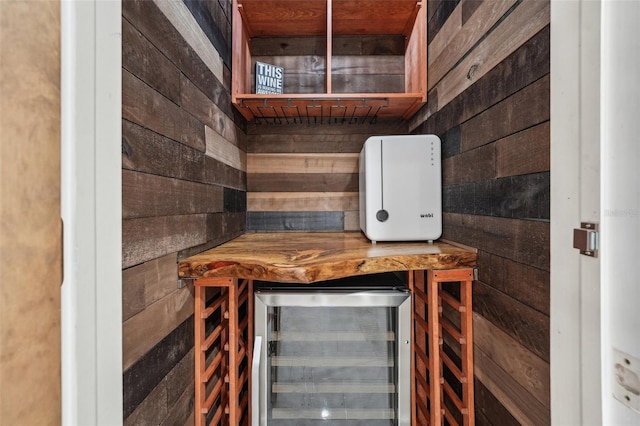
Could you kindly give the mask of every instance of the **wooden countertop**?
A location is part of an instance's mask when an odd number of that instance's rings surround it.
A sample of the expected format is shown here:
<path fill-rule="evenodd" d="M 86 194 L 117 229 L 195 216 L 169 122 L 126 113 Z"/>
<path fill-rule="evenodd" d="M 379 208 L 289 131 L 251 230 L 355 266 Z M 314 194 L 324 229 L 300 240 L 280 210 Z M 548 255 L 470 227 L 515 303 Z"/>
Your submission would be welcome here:
<path fill-rule="evenodd" d="M 321 232 L 247 233 L 226 243 L 178 262 L 180 278 L 231 277 L 278 282 L 309 283 L 352 276 L 385 272 L 432 269 L 451 269 L 477 266 L 477 254 L 475 250 L 437 241 L 431 244 L 424 242 L 379 242 L 373 245 L 361 232 L 330 233 Z"/>

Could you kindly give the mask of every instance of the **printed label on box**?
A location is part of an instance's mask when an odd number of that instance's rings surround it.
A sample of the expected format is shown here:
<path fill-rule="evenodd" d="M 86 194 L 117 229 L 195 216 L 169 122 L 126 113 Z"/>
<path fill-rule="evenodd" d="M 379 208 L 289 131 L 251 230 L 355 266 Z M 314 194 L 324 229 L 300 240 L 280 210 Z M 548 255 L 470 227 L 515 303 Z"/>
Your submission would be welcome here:
<path fill-rule="evenodd" d="M 284 71 L 283 67 L 279 67 L 274 65 L 260 62 L 256 62 L 255 79 L 256 94 L 283 94 L 283 81 Z"/>

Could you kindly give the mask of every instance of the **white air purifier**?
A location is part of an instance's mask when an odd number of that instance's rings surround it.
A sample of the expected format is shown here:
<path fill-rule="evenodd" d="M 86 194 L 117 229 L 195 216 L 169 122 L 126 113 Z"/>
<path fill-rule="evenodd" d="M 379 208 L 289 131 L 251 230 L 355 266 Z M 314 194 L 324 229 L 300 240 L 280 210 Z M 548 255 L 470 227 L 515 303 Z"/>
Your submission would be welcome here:
<path fill-rule="evenodd" d="M 441 166 L 441 141 L 436 135 L 391 135 L 389 136 L 374 136 L 367 139 L 360 154 L 359 173 L 359 189 L 360 227 L 368 239 L 374 243 L 378 241 L 434 241 L 442 235 L 442 189 Z"/>

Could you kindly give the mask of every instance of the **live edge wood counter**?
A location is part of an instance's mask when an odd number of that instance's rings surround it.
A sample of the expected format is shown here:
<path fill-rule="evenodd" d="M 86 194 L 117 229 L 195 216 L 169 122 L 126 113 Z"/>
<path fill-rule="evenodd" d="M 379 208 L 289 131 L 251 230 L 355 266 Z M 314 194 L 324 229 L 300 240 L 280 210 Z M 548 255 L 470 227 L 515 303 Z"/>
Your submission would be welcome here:
<path fill-rule="evenodd" d="M 247 233 L 227 243 L 181 261 L 179 265 L 179 275 L 183 278 L 228 277 L 292 283 L 309 283 L 358 275 L 397 271 L 422 270 L 441 270 L 476 267 L 477 256 L 475 251 L 440 242 L 380 242 L 373 244 L 359 232 L 334 233 L 292 233 Z"/>
<path fill-rule="evenodd" d="M 412 424 L 442 425 L 445 417 L 450 424 L 473 425 L 473 363 L 471 286 L 473 281 L 473 270 L 477 264 L 477 254 L 475 250 L 443 242 L 380 242 L 373 244 L 361 233 L 288 232 L 284 233 L 248 233 L 217 247 L 183 260 L 179 263 L 179 277 L 195 279 L 195 342 L 196 346 L 195 397 L 196 424 L 231 425 L 250 424 L 250 369 L 253 346 L 253 280 L 306 284 L 346 277 L 387 272 L 407 271 L 409 288 L 413 298 L 412 415 Z M 444 303 L 460 316 L 452 321 L 442 316 Z M 459 382 L 453 386 L 443 379 L 443 364 Z M 444 340 L 460 360 L 454 361 L 442 350 Z M 443 291 L 443 283 L 459 283 L 459 291 Z M 211 286 L 220 289 L 213 296 L 205 291 Z"/>

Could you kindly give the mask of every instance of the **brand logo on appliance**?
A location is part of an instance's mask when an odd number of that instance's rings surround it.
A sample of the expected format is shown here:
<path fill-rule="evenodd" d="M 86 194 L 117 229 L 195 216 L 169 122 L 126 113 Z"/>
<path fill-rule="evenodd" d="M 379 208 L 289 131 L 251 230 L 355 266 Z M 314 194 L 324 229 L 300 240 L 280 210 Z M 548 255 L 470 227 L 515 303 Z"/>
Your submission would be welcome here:
<path fill-rule="evenodd" d="M 422 213 L 424 214 L 420 214 L 420 218 L 433 218 L 434 216 L 434 214 L 432 213 Z"/>

